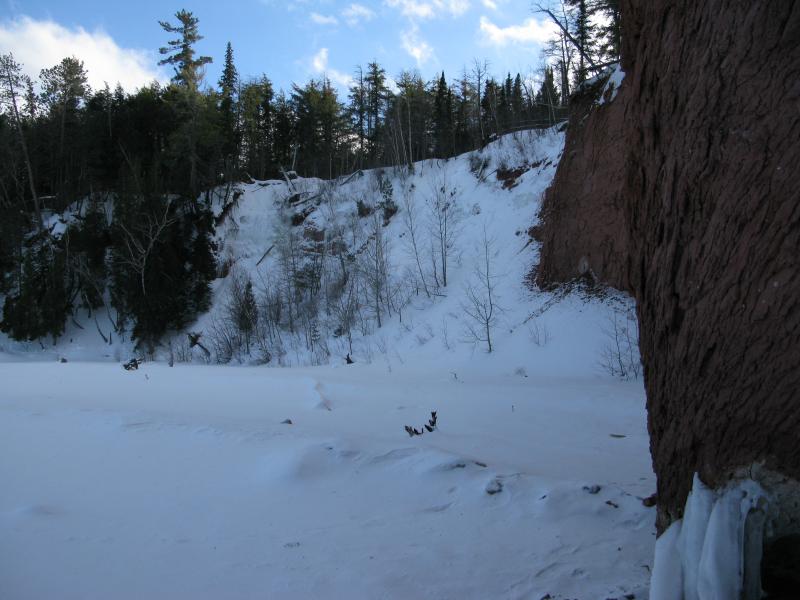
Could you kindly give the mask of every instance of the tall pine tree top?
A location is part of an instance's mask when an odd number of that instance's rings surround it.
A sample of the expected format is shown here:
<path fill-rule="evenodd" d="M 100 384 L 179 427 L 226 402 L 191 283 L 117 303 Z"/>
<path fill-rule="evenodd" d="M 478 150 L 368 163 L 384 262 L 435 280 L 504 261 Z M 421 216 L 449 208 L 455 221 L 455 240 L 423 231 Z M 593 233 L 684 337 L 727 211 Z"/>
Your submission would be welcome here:
<path fill-rule="evenodd" d="M 158 62 L 159 65 L 169 64 L 174 66 L 175 70 L 174 82 L 186 86 L 191 89 L 197 89 L 199 81 L 199 69 L 204 65 L 212 62 L 212 57 L 202 56 L 195 58 L 194 44 L 203 38 L 198 32 L 198 19 L 190 12 L 183 9 L 174 14 L 181 25 L 174 26 L 165 21 L 158 21 L 162 28 L 169 33 L 178 33 L 181 37 L 169 41 L 168 46 L 158 49 L 161 55 L 170 55 Z"/>
<path fill-rule="evenodd" d="M 226 47 L 223 71 L 219 81 L 219 84 L 223 97 L 232 97 L 235 93 L 238 81 L 238 74 L 234 64 L 233 50 L 230 42 L 228 42 Z"/>

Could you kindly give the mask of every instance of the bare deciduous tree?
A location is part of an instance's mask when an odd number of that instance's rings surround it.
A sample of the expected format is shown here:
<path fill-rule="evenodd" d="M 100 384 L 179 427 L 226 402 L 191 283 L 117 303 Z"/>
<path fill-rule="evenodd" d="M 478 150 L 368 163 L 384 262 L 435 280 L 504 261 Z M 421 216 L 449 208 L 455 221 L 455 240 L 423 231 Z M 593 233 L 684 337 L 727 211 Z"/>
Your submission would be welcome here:
<path fill-rule="evenodd" d="M 382 305 L 388 305 L 389 273 L 390 275 L 388 241 L 384 235 L 380 217 L 377 213 L 372 215 L 370 223 L 370 238 L 363 251 L 360 269 L 369 290 L 373 309 L 378 327 L 382 327 L 382 316 L 381 311 Z"/>
<path fill-rule="evenodd" d="M 476 118 L 479 124 L 481 140 L 482 144 L 486 138 L 481 110 L 481 102 L 483 95 L 483 86 L 488 76 L 489 64 L 485 59 L 481 62 L 478 58 L 474 58 L 471 74 L 476 93 L 475 98 L 474 107 Z"/>
<path fill-rule="evenodd" d="M 607 339 L 607 343 L 601 354 L 600 363 L 601 367 L 612 376 L 626 380 L 638 378 L 642 370 L 642 365 L 639 353 L 638 336 L 638 322 L 634 310 L 626 310 L 622 315 L 617 311 L 609 318 L 607 326 L 602 329 Z"/>
<path fill-rule="evenodd" d="M 472 277 L 464 287 L 465 297 L 461 305 L 464 312 L 468 318 L 465 325 L 467 338 L 474 342 L 482 342 L 487 344 L 487 350 L 490 354 L 493 350 L 492 331 L 496 327 L 500 308 L 497 303 L 496 287 L 497 275 L 494 270 L 495 246 L 494 239 L 489 237 L 484 223 L 482 238 L 479 251 L 479 258 Z"/>
<path fill-rule="evenodd" d="M 147 214 L 136 225 L 129 228 L 122 220 L 118 224 L 123 234 L 123 241 L 125 245 L 125 254 L 121 261 L 132 268 L 139 276 L 143 296 L 147 297 L 146 284 L 146 271 L 148 261 L 152 254 L 155 247 L 164 231 L 178 219 L 169 215 L 172 200 L 166 199 L 163 211 L 156 214 Z"/>
<path fill-rule="evenodd" d="M 428 298 L 431 296 L 422 265 L 420 242 L 420 235 L 417 212 L 412 188 L 406 187 L 401 195 L 402 209 L 402 218 L 407 236 L 406 240 L 408 252 L 413 256 L 418 271 L 420 282 L 425 293 Z"/>
<path fill-rule="evenodd" d="M 457 203 L 458 189 L 449 187 L 447 180 L 446 172 L 442 172 L 442 177 L 431 185 L 431 192 L 427 199 L 431 240 L 434 250 L 433 260 L 435 267 L 438 266 L 442 287 L 447 287 L 447 280 L 449 260 L 454 250 L 461 217 L 460 208 Z M 438 265 L 435 264 L 438 257 Z"/>

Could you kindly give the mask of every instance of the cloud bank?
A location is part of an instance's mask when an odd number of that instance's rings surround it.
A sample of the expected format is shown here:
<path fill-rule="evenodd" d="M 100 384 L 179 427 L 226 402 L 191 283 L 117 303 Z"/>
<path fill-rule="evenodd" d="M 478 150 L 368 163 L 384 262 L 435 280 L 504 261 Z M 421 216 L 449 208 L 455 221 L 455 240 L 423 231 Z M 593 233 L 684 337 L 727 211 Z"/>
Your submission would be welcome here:
<path fill-rule="evenodd" d="M 40 70 L 57 64 L 65 57 L 74 56 L 84 63 L 92 89 L 102 88 L 106 82 L 113 87 L 119 82 L 128 92 L 156 80 L 164 82 L 169 77 L 156 67 L 157 59 L 155 53 L 139 49 L 122 48 L 103 30 L 87 31 L 81 27 L 70 29 L 50 20 L 35 20 L 26 16 L 0 21 L 0 53 L 13 53 L 16 61 L 23 64 L 23 71 L 34 79 L 38 77 Z"/>
<path fill-rule="evenodd" d="M 506 27 L 500 27 L 491 22 L 487 16 L 481 16 L 480 21 L 480 30 L 483 42 L 489 45 L 498 46 L 506 46 L 510 44 L 523 44 L 544 43 L 553 37 L 557 26 L 549 21 L 539 21 L 534 18 L 528 18 L 520 25 L 513 25 Z"/>

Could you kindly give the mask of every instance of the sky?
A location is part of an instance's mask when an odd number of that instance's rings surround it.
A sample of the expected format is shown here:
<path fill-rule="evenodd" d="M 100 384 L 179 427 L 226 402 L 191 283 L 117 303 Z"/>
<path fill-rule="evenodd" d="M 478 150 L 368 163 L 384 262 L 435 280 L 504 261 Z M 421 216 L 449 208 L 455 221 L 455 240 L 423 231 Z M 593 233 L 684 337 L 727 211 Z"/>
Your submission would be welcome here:
<path fill-rule="evenodd" d="M 199 32 L 205 37 L 195 46 L 199 54 L 211 56 L 214 62 L 207 67 L 206 84 L 216 84 L 220 75 L 226 42 L 231 42 L 238 71 L 244 79 L 266 74 L 278 88 L 289 89 L 291 84 L 326 75 L 341 90 L 346 89 L 356 66 L 375 60 L 394 78 L 401 70 L 417 68 L 427 80 L 444 71 L 451 81 L 476 59 L 488 61 L 491 74 L 518 73 L 528 78 L 542 67 L 541 46 L 554 29 L 541 15 L 532 14 L 530 0 L 388 0 L 352 2 L 348 0 L 140 0 L 120 2 L 109 0 L 0 0 L 0 53 L 12 52 L 27 73 L 33 76 L 71 54 L 84 61 L 92 87 L 121 83 L 129 92 L 156 79 L 166 82 L 173 74 L 170 67 L 158 67 L 158 48 L 171 38 L 157 23 L 161 20 L 177 23 L 174 14 L 184 7 L 199 19 Z"/>

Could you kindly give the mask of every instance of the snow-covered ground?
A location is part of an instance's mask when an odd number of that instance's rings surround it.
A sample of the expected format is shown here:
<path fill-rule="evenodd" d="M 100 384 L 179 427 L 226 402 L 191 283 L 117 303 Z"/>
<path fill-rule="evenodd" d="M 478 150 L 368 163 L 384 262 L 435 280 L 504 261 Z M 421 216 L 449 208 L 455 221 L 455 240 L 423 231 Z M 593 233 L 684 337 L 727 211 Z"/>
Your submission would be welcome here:
<path fill-rule="evenodd" d="M 486 372 L 396 369 L 391 373 L 376 365 L 283 369 L 146 364 L 136 372 L 126 372 L 116 363 L 0 363 L 0 598 L 537 598 L 645 597 L 653 548 L 653 512 L 639 500 L 653 491 L 641 384 L 596 378 L 528 377 Z M 419 426 L 437 409 L 439 430 L 409 439 L 402 426 Z"/>
<path fill-rule="evenodd" d="M 382 327 L 358 333 L 353 340 L 354 365 L 343 364 L 348 345 L 321 316 L 320 328 L 328 353 L 314 355 L 288 340 L 285 353 L 266 366 L 217 366 L 194 364 L 145 363 L 138 371 L 124 371 L 117 362 L 132 355 L 130 339 L 102 343 L 97 327 L 108 333 L 109 321 L 101 309 L 97 322 L 79 313 L 57 345 L 13 342 L 0 336 L 0 598 L 508 598 L 646 598 L 654 546 L 654 510 L 641 504 L 656 488 L 650 460 L 642 382 L 616 380 L 602 366 L 614 318 L 623 324 L 631 301 L 613 295 L 605 299 L 531 291 L 522 282 L 538 258 L 538 247 L 527 235 L 558 162 L 564 136 L 551 132 L 497 141 L 482 152 L 486 177 L 477 179 L 470 156 L 418 164 L 410 177 L 387 171 L 401 212 L 384 228 L 395 276 L 414 268 L 402 217 L 402 194 L 407 190 L 424 220 L 425 198 L 443 183 L 458 192 L 459 233 L 446 288 L 433 298 L 414 296 L 402 314 L 385 317 Z M 258 182 L 244 186 L 238 205 L 218 231 L 223 256 L 256 283 L 275 275 L 277 258 L 267 251 L 280 234 L 286 182 Z M 491 355 L 465 335 L 464 291 L 479 261 L 483 231 L 491 240 L 499 314 Z M 337 187 L 306 221 L 329 232 L 350 226 L 349 236 L 359 238 L 351 216 L 356 198 L 374 202 L 376 174 L 369 172 Z M 188 329 L 206 332 L 225 305 L 229 279 L 215 281 L 213 308 Z M 493 175 L 498 167 L 533 166 L 508 190 Z M 421 427 L 436 410 L 439 430 L 410 438 L 403 426 Z M 302 179 L 293 185 L 315 192 L 322 182 Z"/>

